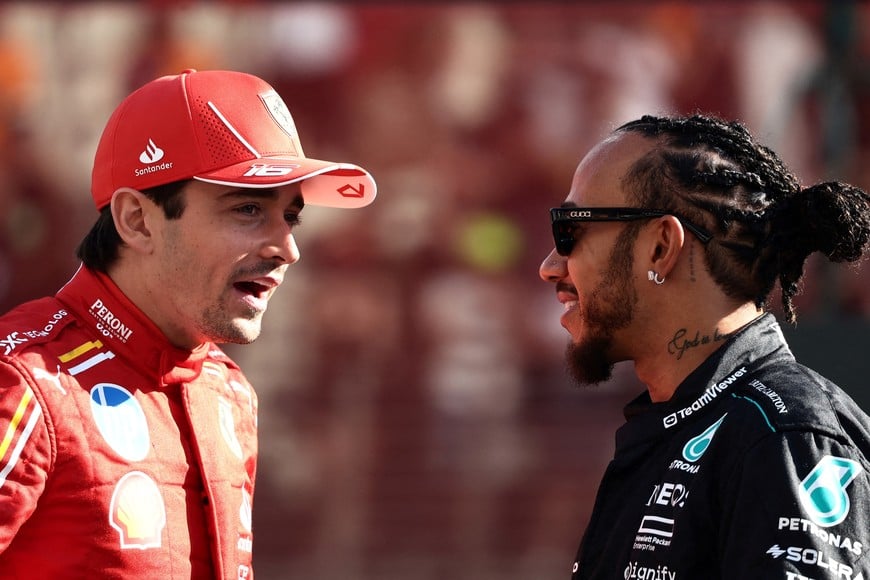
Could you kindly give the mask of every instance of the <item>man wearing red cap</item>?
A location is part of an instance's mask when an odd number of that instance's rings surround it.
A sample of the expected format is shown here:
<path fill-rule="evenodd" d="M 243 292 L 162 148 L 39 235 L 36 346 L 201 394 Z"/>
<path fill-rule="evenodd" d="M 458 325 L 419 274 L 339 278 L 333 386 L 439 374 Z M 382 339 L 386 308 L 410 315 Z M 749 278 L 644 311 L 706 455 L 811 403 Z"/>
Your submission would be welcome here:
<path fill-rule="evenodd" d="M 236 71 L 189 71 L 153 81 L 128 96 L 112 114 L 97 147 L 91 190 L 100 217 L 77 250 L 83 265 L 57 295 L 25 303 L 0 318 L 0 574 L 7 578 L 253 578 L 251 514 L 257 454 L 257 397 L 238 367 L 216 345 L 222 343 L 249 343 L 257 338 L 269 299 L 299 255 L 292 233 L 305 203 L 350 209 L 370 204 L 377 193 L 372 176 L 359 166 L 305 158 L 291 115 L 280 96 L 262 79 Z"/>

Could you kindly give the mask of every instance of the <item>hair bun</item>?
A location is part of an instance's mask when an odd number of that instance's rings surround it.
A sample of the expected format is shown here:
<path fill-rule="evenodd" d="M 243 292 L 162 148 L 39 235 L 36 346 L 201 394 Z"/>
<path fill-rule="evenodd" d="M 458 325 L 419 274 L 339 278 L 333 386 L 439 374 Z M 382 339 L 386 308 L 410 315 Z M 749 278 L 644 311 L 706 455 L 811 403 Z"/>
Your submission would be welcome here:
<path fill-rule="evenodd" d="M 841 182 L 824 182 L 803 189 L 791 199 L 789 215 L 797 222 L 798 230 L 803 229 L 804 243 L 810 250 L 823 252 L 832 262 L 854 262 L 863 256 L 870 238 L 870 196 L 861 189 Z"/>

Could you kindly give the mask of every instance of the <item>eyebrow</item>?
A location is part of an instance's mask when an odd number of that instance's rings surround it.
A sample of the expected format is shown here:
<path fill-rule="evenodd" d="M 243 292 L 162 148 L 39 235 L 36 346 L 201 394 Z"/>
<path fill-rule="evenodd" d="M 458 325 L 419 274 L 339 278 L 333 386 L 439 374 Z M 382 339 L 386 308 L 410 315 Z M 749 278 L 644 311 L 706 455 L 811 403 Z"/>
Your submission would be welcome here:
<path fill-rule="evenodd" d="M 274 199 L 278 197 L 278 190 L 275 188 L 235 188 L 220 195 L 225 198 L 256 199 Z M 292 207 L 297 208 L 301 211 L 305 205 L 303 196 L 300 192 L 294 198 L 291 204 Z"/>

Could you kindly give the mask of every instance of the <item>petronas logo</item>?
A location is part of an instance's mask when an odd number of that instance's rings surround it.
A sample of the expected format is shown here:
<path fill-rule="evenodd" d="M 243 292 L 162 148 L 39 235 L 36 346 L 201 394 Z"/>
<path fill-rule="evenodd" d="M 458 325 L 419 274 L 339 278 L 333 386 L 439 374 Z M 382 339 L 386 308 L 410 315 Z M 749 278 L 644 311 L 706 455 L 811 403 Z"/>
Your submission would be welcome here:
<path fill-rule="evenodd" d="M 695 462 L 699 460 L 708 448 L 717 430 L 725 419 L 726 413 L 717 421 L 708 427 L 704 432 L 688 441 L 683 448 L 683 456 L 687 462 Z"/>

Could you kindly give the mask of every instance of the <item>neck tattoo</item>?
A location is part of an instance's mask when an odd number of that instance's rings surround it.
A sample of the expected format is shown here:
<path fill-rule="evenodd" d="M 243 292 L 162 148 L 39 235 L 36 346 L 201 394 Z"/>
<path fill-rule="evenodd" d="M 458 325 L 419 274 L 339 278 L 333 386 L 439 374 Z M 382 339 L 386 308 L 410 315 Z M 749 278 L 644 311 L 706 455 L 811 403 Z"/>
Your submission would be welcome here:
<path fill-rule="evenodd" d="M 714 342 L 719 342 L 727 339 L 731 334 L 720 334 L 717 327 L 712 335 L 701 335 L 700 331 L 696 331 L 693 337 L 688 337 L 688 332 L 686 328 L 682 328 L 677 330 L 674 336 L 670 341 L 667 346 L 669 354 L 674 355 L 679 361 L 687 350 Z"/>

